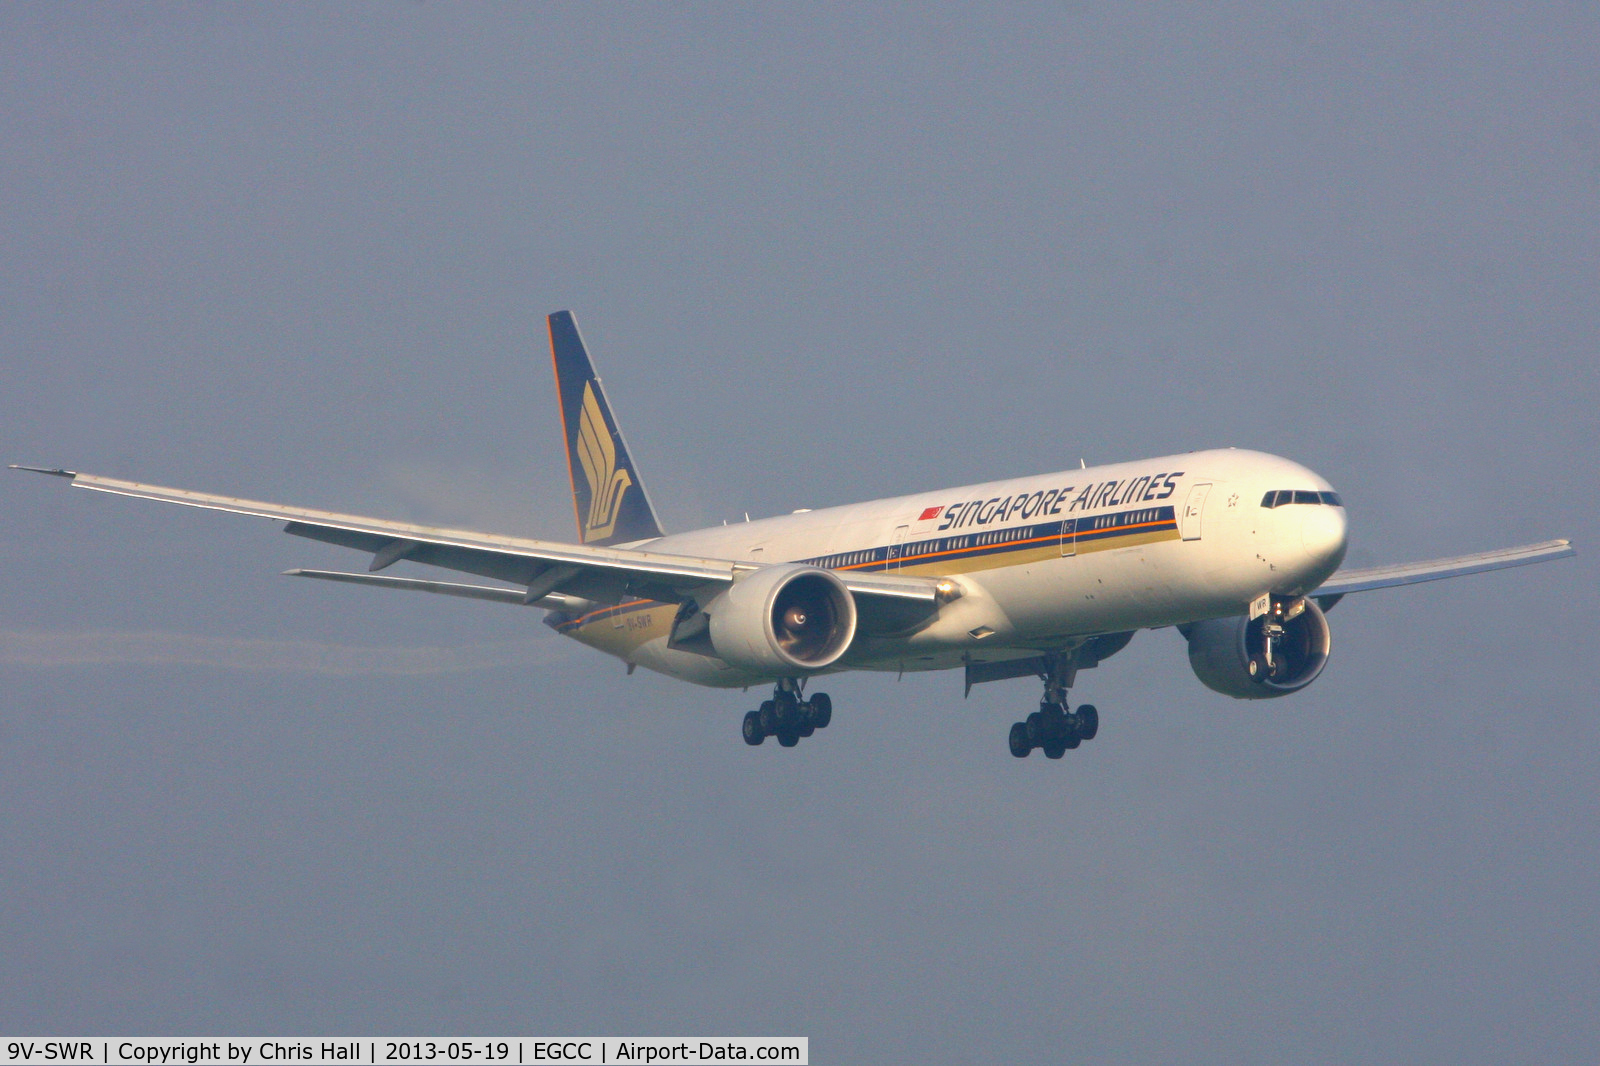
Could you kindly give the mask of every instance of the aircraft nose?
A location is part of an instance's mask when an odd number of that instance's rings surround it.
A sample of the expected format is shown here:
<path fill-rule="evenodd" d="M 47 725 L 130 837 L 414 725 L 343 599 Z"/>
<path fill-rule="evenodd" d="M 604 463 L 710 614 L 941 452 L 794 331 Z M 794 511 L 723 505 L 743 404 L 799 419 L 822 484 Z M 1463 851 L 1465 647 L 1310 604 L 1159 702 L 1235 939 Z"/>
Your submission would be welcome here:
<path fill-rule="evenodd" d="M 1304 508 L 1301 529 L 1301 537 L 1303 548 L 1318 567 L 1325 567 L 1330 574 L 1344 559 L 1347 545 L 1347 524 L 1346 513 L 1342 507 L 1320 505 Z"/>

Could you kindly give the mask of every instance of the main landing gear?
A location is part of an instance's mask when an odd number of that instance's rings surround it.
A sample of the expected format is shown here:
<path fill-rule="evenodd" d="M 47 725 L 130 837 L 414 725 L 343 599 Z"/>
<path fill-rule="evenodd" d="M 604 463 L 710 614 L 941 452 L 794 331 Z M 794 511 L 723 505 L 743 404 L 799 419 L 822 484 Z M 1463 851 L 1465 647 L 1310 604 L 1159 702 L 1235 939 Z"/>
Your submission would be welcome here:
<path fill-rule="evenodd" d="M 1008 742 L 1010 753 L 1017 758 L 1025 758 L 1036 748 L 1042 748 L 1047 758 L 1060 760 L 1068 750 L 1077 748 L 1082 741 L 1094 739 L 1099 729 L 1098 711 L 1093 705 L 1083 704 L 1074 712 L 1068 712 L 1065 703 L 1041 702 L 1039 710 L 1028 715 L 1024 721 L 1013 723 L 1009 731 Z"/>
<path fill-rule="evenodd" d="M 1008 734 L 1008 749 L 1015 758 L 1025 758 L 1036 748 L 1042 748 L 1047 758 L 1060 760 L 1068 750 L 1077 748 L 1081 742 L 1092 739 L 1098 734 L 1099 718 L 1097 709 L 1091 704 L 1080 705 L 1076 711 L 1068 711 L 1067 692 L 1076 672 L 1063 656 L 1054 656 L 1047 672 L 1041 675 L 1046 690 L 1037 711 L 1029 714 L 1024 721 L 1013 723 Z"/>
<path fill-rule="evenodd" d="M 831 720 L 832 709 L 829 695 L 818 692 L 808 699 L 803 699 L 803 682 L 792 679 L 784 679 L 778 683 L 772 699 L 763 702 L 758 710 L 746 712 L 742 724 L 742 737 L 749 746 L 761 745 L 767 736 L 775 736 L 782 747 L 795 747 L 801 738 L 809 737 L 818 729 L 825 728 Z"/>

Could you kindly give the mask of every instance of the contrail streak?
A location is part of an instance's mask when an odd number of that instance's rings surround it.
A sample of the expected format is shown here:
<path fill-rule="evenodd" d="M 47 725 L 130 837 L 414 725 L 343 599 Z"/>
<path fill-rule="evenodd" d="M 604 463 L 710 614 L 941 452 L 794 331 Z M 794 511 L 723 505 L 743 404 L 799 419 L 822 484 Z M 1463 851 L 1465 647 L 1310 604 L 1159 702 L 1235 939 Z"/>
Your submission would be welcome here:
<path fill-rule="evenodd" d="M 446 674 L 558 661 L 566 650 L 547 641 L 494 642 L 455 647 L 356 646 L 310 641 L 257 640 L 167 632 L 90 631 L 72 632 L 0 630 L 0 664 L 29 667 L 70 667 L 124 665 L 182 665 L 244 670 L 350 676 L 368 675 L 417 676 Z"/>

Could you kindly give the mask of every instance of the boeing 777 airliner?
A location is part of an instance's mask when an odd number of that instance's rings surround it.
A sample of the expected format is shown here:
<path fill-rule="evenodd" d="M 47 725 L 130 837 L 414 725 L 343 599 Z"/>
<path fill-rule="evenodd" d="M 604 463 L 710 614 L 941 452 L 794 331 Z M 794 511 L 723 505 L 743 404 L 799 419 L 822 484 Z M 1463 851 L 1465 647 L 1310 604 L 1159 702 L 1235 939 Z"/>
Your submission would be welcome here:
<path fill-rule="evenodd" d="M 966 685 L 1035 675 L 1044 685 L 1038 709 L 1009 727 L 1009 751 L 1020 759 L 1039 747 L 1052 760 L 1098 734 L 1099 714 L 1092 705 L 1069 706 L 1075 675 L 1121 650 L 1138 630 L 1174 626 L 1187 640 L 1191 667 L 1205 686 L 1240 699 L 1271 698 L 1301 690 L 1318 677 L 1329 658 L 1330 632 L 1325 612 L 1348 594 L 1572 556 L 1565 539 L 1414 564 L 1341 571 L 1348 533 L 1344 505 L 1331 484 L 1307 468 L 1275 455 L 1236 449 L 1212 450 L 933 491 L 681 533 L 664 534 L 570 312 L 547 317 L 578 530 L 576 545 L 416 525 L 166 488 L 65 470 L 17 467 L 67 478 L 77 487 L 284 521 L 286 532 L 372 554 L 366 574 L 292 569 L 290 575 L 539 607 L 553 630 L 625 661 L 700 685 L 731 688 L 773 684 L 773 696 L 743 716 L 742 738 L 754 746 L 771 736 L 787 748 L 830 724 L 832 701 L 806 684 L 819 675 L 855 669 L 887 671 L 963 670 Z M 401 560 L 473 574 L 502 584 L 482 585 L 375 574 Z"/>

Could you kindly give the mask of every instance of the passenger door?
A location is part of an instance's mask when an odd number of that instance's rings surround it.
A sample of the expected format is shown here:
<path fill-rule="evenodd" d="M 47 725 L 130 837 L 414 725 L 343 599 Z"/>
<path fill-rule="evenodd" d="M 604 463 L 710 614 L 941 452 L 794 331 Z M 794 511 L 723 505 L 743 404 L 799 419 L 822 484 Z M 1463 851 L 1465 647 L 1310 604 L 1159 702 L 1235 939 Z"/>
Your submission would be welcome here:
<path fill-rule="evenodd" d="M 1208 483 L 1201 483 L 1193 486 L 1181 513 L 1180 522 L 1181 537 L 1185 541 L 1200 540 L 1202 535 L 1202 514 L 1205 502 L 1212 486 Z"/>
<path fill-rule="evenodd" d="M 901 567 L 909 526 L 903 525 L 895 528 L 888 550 L 888 570 L 897 572 Z"/>

